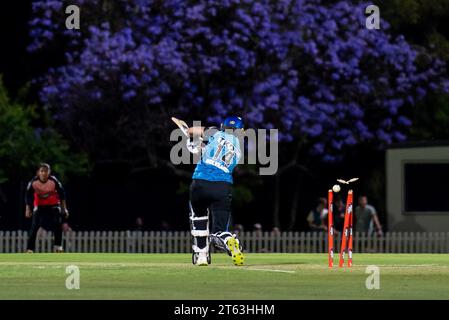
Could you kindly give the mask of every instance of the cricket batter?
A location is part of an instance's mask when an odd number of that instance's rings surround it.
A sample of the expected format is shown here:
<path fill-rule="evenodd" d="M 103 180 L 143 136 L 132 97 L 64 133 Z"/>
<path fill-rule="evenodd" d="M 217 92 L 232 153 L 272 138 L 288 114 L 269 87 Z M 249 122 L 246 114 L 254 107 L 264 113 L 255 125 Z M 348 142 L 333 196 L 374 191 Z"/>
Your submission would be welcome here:
<path fill-rule="evenodd" d="M 242 132 L 244 127 L 243 120 L 236 116 L 230 116 L 225 119 L 218 130 L 212 128 L 196 127 L 189 128 L 189 135 L 195 137 L 206 137 L 208 142 L 203 151 L 202 156 L 195 169 L 190 188 L 190 210 L 191 232 L 193 239 L 193 248 L 192 263 L 199 266 L 206 266 L 211 263 L 209 245 L 209 241 L 219 250 L 227 252 L 232 258 L 235 265 L 243 265 L 244 257 L 242 253 L 240 243 L 235 234 L 230 234 L 231 217 L 232 185 L 233 181 L 232 174 L 241 157 L 241 153 L 238 135 Z M 209 233 L 209 219 L 212 219 L 212 233 Z"/>
<path fill-rule="evenodd" d="M 64 188 L 60 182 L 53 176 L 51 176 L 51 169 L 49 164 L 41 163 L 38 168 L 36 176 L 28 183 L 26 194 L 26 208 L 25 217 L 32 218 L 31 231 L 30 229 L 27 249 L 27 253 L 32 253 L 34 252 L 37 233 L 40 227 L 54 232 L 54 252 L 63 252 L 62 243 L 62 228 L 63 218 L 67 219 L 69 214 L 66 205 Z"/>

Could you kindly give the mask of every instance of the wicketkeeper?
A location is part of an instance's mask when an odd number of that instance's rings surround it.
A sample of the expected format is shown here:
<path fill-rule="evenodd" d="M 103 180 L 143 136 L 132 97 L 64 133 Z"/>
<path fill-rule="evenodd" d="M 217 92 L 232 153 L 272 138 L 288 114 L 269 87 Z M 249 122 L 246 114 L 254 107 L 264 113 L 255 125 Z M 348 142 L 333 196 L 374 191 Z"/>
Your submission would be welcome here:
<path fill-rule="evenodd" d="M 220 130 L 212 128 L 197 127 L 189 128 L 189 134 L 194 137 L 206 137 L 208 142 L 203 150 L 202 156 L 195 169 L 190 188 L 190 211 L 191 231 L 193 238 L 193 250 L 192 263 L 201 266 L 206 266 L 211 262 L 210 258 L 209 241 L 218 249 L 228 253 L 232 257 L 234 265 L 243 265 L 244 257 L 242 253 L 240 243 L 235 234 L 230 233 L 231 219 L 232 184 L 233 183 L 232 172 L 238 163 L 241 156 L 241 151 L 238 136 L 243 130 L 243 122 L 240 117 L 230 116 L 223 121 Z M 209 232 L 209 219 L 212 219 L 212 233 Z"/>

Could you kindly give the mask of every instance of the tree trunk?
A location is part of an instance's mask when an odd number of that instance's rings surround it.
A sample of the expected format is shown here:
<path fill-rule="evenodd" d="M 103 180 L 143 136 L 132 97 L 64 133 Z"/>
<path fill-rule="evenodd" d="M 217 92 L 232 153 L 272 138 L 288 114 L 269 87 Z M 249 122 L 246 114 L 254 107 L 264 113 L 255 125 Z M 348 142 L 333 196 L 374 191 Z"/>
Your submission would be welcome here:
<path fill-rule="evenodd" d="M 300 192 L 300 188 L 299 184 L 296 184 L 291 207 L 290 215 L 290 219 L 289 223 L 288 230 L 293 230 L 295 226 L 297 216 L 298 206 L 299 196 Z"/>
<path fill-rule="evenodd" d="M 273 220 L 273 227 L 277 227 L 280 228 L 280 216 L 279 218 L 280 210 L 280 176 L 279 171 L 275 176 L 275 184 L 274 188 L 275 188 L 274 192 L 275 194 L 274 201 Z"/>
<path fill-rule="evenodd" d="M 19 229 L 22 230 L 23 230 L 24 226 L 24 218 L 25 220 L 24 211 L 25 194 L 24 185 L 24 181 L 21 176 L 19 180 L 19 207 L 18 205 L 19 211 L 19 222 Z"/>

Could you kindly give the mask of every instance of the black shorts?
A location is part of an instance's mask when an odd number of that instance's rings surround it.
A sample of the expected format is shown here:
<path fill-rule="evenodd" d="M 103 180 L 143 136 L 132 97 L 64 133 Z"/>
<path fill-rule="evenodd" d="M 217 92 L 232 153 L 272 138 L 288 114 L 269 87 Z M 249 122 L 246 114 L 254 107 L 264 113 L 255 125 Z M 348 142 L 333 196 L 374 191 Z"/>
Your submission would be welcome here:
<path fill-rule="evenodd" d="M 190 189 L 190 199 L 191 209 L 197 217 L 203 216 L 207 215 L 209 209 L 209 216 L 213 223 L 212 226 L 212 233 L 228 231 L 231 226 L 231 213 L 232 191 L 232 186 L 230 183 L 219 181 L 211 181 L 196 179 L 194 179 L 191 184 Z"/>
<path fill-rule="evenodd" d="M 48 231 L 52 231 L 60 227 L 63 222 L 63 218 L 62 212 L 60 206 L 40 206 L 35 209 L 33 215 L 33 219 L 32 224 L 33 222 L 34 227 L 38 229 L 40 227 Z"/>

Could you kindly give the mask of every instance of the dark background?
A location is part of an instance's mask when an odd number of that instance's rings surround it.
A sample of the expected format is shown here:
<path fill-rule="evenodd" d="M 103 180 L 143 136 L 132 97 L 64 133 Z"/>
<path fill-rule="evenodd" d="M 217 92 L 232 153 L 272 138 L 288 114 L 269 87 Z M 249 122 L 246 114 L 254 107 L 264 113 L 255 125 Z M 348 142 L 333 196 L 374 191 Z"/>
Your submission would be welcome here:
<path fill-rule="evenodd" d="M 422 163 L 418 164 L 414 163 L 405 163 L 404 168 L 405 200 L 405 212 L 449 212 L 449 198 L 447 195 L 447 190 L 446 183 L 449 178 L 449 163 Z"/>

